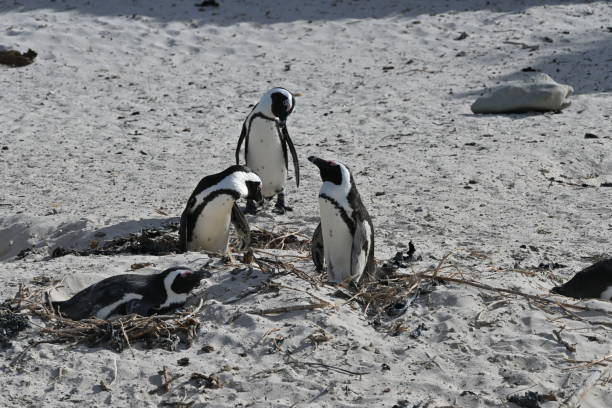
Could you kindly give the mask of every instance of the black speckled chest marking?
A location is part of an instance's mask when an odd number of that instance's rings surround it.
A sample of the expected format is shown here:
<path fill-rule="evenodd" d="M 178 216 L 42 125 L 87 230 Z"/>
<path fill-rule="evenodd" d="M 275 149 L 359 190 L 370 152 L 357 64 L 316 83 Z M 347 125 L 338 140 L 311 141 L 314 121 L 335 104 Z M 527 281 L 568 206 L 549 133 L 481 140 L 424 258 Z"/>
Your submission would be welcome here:
<path fill-rule="evenodd" d="M 342 219 L 345 223 L 349 229 L 352 236 L 355 232 L 355 225 L 354 220 L 350 217 L 348 215 L 344 209 L 336 200 L 329 196 L 325 194 L 320 194 L 319 197 L 324 199 L 331 203 L 339 212 Z"/>

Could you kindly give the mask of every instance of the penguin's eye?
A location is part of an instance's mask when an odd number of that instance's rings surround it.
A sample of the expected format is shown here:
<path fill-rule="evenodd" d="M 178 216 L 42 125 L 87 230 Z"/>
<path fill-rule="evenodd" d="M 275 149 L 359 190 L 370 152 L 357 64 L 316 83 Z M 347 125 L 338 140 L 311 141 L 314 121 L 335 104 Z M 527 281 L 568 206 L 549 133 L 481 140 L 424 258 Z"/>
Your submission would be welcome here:
<path fill-rule="evenodd" d="M 332 166 L 336 166 L 336 162 L 332 160 L 327 162 L 329 163 L 328 164 Z"/>
<path fill-rule="evenodd" d="M 192 274 L 194 272 L 190 270 L 186 270 L 186 271 L 181 272 L 180 276 L 183 277 L 185 277 Z"/>
<path fill-rule="evenodd" d="M 283 102 L 284 107 L 287 112 L 289 112 L 291 109 L 291 104 L 289 100 L 287 99 L 286 98 Z"/>

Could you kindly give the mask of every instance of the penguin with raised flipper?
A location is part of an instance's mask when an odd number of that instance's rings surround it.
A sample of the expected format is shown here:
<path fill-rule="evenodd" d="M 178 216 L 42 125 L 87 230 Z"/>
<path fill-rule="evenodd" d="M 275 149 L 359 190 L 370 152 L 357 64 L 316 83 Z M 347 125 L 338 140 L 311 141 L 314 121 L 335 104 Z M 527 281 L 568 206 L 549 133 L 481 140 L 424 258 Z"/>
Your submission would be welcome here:
<path fill-rule="evenodd" d="M 295 97 L 300 94 L 294 94 L 283 88 L 277 87 L 267 91 L 245 119 L 235 152 L 236 164 L 240 164 L 240 151 L 243 141 L 245 146 L 246 165 L 259 175 L 262 181 L 262 192 L 264 198 L 271 199 L 277 194 L 277 200 L 274 211 L 281 214 L 292 209 L 285 204 L 285 189 L 288 167 L 288 149 L 291 154 L 295 173 L 296 184 L 299 188 L 300 177 L 298 157 L 293 143 L 288 132 L 286 122 L 287 118 L 293 111 L 295 107 Z M 247 205 L 247 212 L 254 214 L 257 210 L 256 200 L 248 200 Z"/>
<path fill-rule="evenodd" d="M 576 273 L 574 277 L 564 284 L 553 288 L 551 292 L 578 299 L 593 298 L 600 298 L 606 300 L 612 300 L 612 258 L 600 261 Z"/>
<path fill-rule="evenodd" d="M 181 216 L 179 232 L 179 249 L 183 251 L 199 251 L 204 250 L 216 252 L 226 252 L 228 243 L 230 222 L 233 224 L 241 240 L 241 249 L 247 248 L 250 243 L 250 228 L 247 220 L 235 202 L 242 197 L 251 200 L 261 200 L 261 178 L 247 167 L 234 164 L 222 172 L 204 177 L 199 183 L 191 195 Z"/>
<path fill-rule="evenodd" d="M 190 292 L 199 285 L 201 280 L 207 276 L 207 271 L 193 271 L 186 267 L 174 267 L 165 270 L 161 273 L 149 275 L 127 274 L 118 275 L 107 278 L 82 290 L 66 301 L 52 302 L 53 307 L 62 315 L 74 320 L 79 320 L 94 317 L 101 319 L 107 319 L 115 316 L 135 313 L 145 317 L 158 313 L 162 313 L 184 305 Z"/>
<path fill-rule="evenodd" d="M 320 221 L 313 235 L 311 248 L 312 258 L 318 271 L 322 271 L 326 264 L 329 281 L 339 283 L 359 285 L 369 282 L 375 278 L 376 268 L 374 256 L 374 229 L 369 215 L 357 190 L 355 182 L 348 168 L 343 164 L 338 162 L 325 160 L 312 156 L 307 159 L 319 168 L 323 183 L 319 193 Z"/>

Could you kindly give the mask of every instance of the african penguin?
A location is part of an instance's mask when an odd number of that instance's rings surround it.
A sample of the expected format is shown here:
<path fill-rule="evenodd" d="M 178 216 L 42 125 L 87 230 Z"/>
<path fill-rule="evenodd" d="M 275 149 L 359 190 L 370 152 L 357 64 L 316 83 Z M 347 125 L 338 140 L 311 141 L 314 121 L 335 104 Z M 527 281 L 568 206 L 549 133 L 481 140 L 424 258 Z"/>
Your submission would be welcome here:
<path fill-rule="evenodd" d="M 374 231 L 371 219 L 365 207 L 357 190 L 355 182 L 348 168 L 342 163 L 325 160 L 312 156 L 307 159 L 319 168 L 323 183 L 319 194 L 320 222 L 314 232 L 311 249 L 313 261 L 317 270 L 321 271 L 326 263 L 329 282 L 333 282 L 358 285 L 369 281 L 375 277 L 374 242 Z"/>
<path fill-rule="evenodd" d="M 606 300 L 612 300 L 612 258 L 600 261 L 586 268 L 579 272 L 570 280 L 564 284 L 553 288 L 551 292 L 570 297 L 579 299 L 590 298 L 600 298 Z"/>
<path fill-rule="evenodd" d="M 61 314 L 75 320 L 79 320 L 92 317 L 104 319 L 118 315 L 124 315 L 134 313 L 144 316 L 149 316 L 156 313 L 162 313 L 166 311 L 183 305 L 190 291 L 197 287 L 205 276 L 206 272 L 202 271 L 195 272 L 185 267 L 174 267 L 165 270 L 161 273 L 149 275 L 125 274 L 113 276 L 105 279 L 82 290 L 67 301 L 51 302 L 55 309 Z"/>
<path fill-rule="evenodd" d="M 179 232 L 179 248 L 183 251 L 199 251 L 204 250 L 216 252 L 226 252 L 228 243 L 230 222 L 232 223 L 241 239 L 242 250 L 250 245 L 250 231 L 248 221 L 235 202 L 240 198 L 246 198 L 252 200 L 261 200 L 261 179 L 247 167 L 234 164 L 222 172 L 204 177 L 199 183 L 191 195 L 181 216 Z"/>
<path fill-rule="evenodd" d="M 245 119 L 235 152 L 236 164 L 240 164 L 240 149 L 243 142 L 245 143 L 245 153 L 246 163 L 262 180 L 262 192 L 264 198 L 271 199 L 276 195 L 278 195 L 274 211 L 281 214 L 292 209 L 285 205 L 285 189 L 288 167 L 287 147 L 292 156 L 297 187 L 299 187 L 299 164 L 296 151 L 287 129 L 286 122 L 287 118 L 295 108 L 295 95 L 283 88 L 276 87 L 267 91 Z M 247 212 L 254 213 L 258 210 L 254 200 L 248 200 L 247 205 Z"/>

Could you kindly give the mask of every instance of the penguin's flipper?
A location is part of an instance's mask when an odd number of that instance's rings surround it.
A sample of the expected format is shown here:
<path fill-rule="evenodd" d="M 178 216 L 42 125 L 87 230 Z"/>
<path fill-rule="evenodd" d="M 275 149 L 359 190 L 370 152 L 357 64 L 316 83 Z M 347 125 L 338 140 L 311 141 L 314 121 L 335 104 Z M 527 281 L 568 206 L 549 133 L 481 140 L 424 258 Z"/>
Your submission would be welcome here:
<path fill-rule="evenodd" d="M 325 265 L 324 252 L 324 245 L 321 226 L 321 223 L 319 223 L 313 234 L 311 245 L 311 254 L 313 262 L 317 271 L 319 272 L 323 270 Z"/>
<path fill-rule="evenodd" d="M 300 176 L 299 163 L 296 150 L 290 137 L 286 126 L 282 126 L 281 131 L 282 131 L 283 139 L 287 144 L 291 153 L 293 162 L 295 175 L 296 179 L 296 184 L 298 188 L 299 186 Z"/>
<path fill-rule="evenodd" d="M 243 142 L 247 137 L 247 135 L 246 120 L 243 124 L 242 130 L 238 141 L 235 153 L 236 163 L 236 164 L 240 164 L 240 149 Z M 248 139 L 245 145 L 245 160 L 247 155 L 246 149 L 246 146 L 248 146 Z"/>
<path fill-rule="evenodd" d="M 232 208 L 231 217 L 231 221 L 240 239 L 241 243 L 241 248 L 238 250 L 243 250 L 247 249 L 250 245 L 251 237 L 250 229 L 248 221 L 243 213 L 235 202 L 234 203 Z"/>
<path fill-rule="evenodd" d="M 366 268 L 366 265 L 368 261 L 370 249 L 370 234 L 371 236 L 370 225 L 364 219 L 356 214 L 355 230 L 353 240 L 351 252 L 351 275 L 356 283 L 358 282 Z"/>

